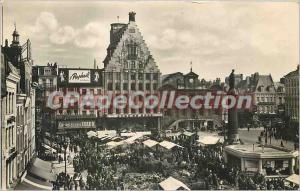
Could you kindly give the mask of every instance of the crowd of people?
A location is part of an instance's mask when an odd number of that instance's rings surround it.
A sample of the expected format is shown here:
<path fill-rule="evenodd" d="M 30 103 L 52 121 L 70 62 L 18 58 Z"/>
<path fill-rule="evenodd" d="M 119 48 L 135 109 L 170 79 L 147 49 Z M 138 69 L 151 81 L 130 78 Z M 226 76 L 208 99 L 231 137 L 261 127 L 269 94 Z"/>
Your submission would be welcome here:
<path fill-rule="evenodd" d="M 54 190 L 63 186 L 68 189 L 108 190 L 125 189 L 127 183 L 126 174 L 133 173 L 155 174 L 154 182 L 148 181 L 149 185 L 157 184 L 156 188 L 151 187 L 151 189 L 159 189 L 158 183 L 170 176 L 183 180 L 192 189 L 239 189 L 243 190 L 272 189 L 284 189 L 283 180 L 279 179 L 270 180 L 266 180 L 264 176 L 258 173 L 241 172 L 237 167 L 231 166 L 225 163 L 222 152 L 223 146 L 219 144 L 213 146 L 203 147 L 195 144 L 195 139 L 183 138 L 178 138 L 172 139 L 172 142 L 182 146 L 169 151 L 156 147 L 150 149 L 142 144 L 142 140 L 130 145 L 121 146 L 113 149 L 106 148 L 104 143 L 91 139 L 84 135 L 70 138 L 70 148 L 76 149 L 76 153 L 72 161 L 75 173 L 73 177 L 61 173 L 54 185 Z M 85 181 L 81 175 L 85 170 L 87 174 Z M 163 138 L 155 137 L 150 137 L 160 142 Z"/>

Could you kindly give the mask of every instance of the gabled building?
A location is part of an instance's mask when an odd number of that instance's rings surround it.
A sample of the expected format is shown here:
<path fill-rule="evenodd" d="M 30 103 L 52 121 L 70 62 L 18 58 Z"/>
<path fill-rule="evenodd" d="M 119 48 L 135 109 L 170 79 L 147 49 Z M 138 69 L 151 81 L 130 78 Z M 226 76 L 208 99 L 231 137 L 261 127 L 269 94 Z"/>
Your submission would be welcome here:
<path fill-rule="evenodd" d="M 115 23 L 111 24 L 110 37 L 110 43 L 107 49 L 107 54 L 104 61 L 103 82 L 104 93 L 107 94 L 111 93 L 114 96 L 121 94 L 126 96 L 136 91 L 141 91 L 145 93 L 145 95 L 159 95 L 158 88 L 161 86 L 160 71 L 137 25 L 135 18 L 136 13 L 130 11 L 129 16 L 129 21 L 127 24 L 123 23 Z M 108 127 L 107 123 L 111 128 L 115 127 L 120 129 L 125 128 L 144 128 L 144 127 L 157 129 L 160 125 L 160 119 L 162 115 L 159 109 L 147 109 L 144 105 L 140 108 L 135 109 L 128 107 L 122 109 L 110 108 L 105 111 L 105 118 L 103 126 Z M 136 101 L 143 101 L 143 97 L 139 96 Z"/>
<path fill-rule="evenodd" d="M 2 146 L 4 146 L 1 151 L 1 179 L 2 177 L 1 188 L 4 189 L 13 188 L 24 173 L 28 165 L 35 155 L 35 90 L 32 85 L 32 66 L 33 62 L 31 58 L 31 45 L 29 39 L 22 46 L 19 41 L 19 35 L 15 27 L 15 29 L 12 35 L 13 37 L 12 43 L 8 46 L 8 39 L 5 40 L 5 45 L 1 47 L 4 63 L 3 61 L 4 66 L 1 67 L 5 69 L 5 76 L 3 76 L 6 81 L 5 94 L 2 95 L 1 103 L 2 113 L 3 114 L 1 122 L 1 136 Z"/>

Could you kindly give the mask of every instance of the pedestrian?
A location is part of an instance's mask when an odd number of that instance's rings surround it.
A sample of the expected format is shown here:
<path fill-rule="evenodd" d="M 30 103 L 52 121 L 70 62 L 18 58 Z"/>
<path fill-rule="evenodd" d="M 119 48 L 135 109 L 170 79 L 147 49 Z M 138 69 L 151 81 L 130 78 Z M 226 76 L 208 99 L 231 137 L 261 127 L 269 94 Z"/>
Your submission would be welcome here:
<path fill-rule="evenodd" d="M 281 147 L 284 147 L 283 142 L 281 139 Z"/>

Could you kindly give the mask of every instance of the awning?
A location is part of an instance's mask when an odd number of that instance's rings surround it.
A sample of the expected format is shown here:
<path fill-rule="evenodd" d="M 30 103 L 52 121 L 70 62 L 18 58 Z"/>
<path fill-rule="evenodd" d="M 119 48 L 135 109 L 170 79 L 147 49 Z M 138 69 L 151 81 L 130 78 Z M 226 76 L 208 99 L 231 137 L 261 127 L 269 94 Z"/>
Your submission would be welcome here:
<path fill-rule="evenodd" d="M 144 140 L 143 144 L 146 145 L 146 146 L 151 148 L 152 147 L 160 143 L 158 143 L 158 142 L 154 140 L 149 139 L 145 141 Z"/>
<path fill-rule="evenodd" d="M 133 144 L 135 141 L 136 140 L 144 136 L 142 134 L 138 134 L 136 135 L 135 135 L 123 141 L 126 142 L 128 144 Z"/>
<path fill-rule="evenodd" d="M 47 180 L 51 181 L 55 181 L 56 179 L 56 175 L 52 173 L 51 174 L 52 168 L 52 163 L 50 162 L 44 161 L 38 158 L 36 158 L 32 164 L 29 170 L 29 173 L 44 179 Z"/>
<path fill-rule="evenodd" d="M 183 148 L 183 147 L 174 143 L 167 141 L 163 141 L 159 143 L 159 145 L 169 150 L 173 148 L 174 147 L 178 147 Z"/>
<path fill-rule="evenodd" d="M 36 186 L 37 185 L 33 185 L 24 181 L 22 182 L 21 182 L 13 189 L 18 190 L 52 190 L 52 188 L 48 189 L 44 189 Z"/>
<path fill-rule="evenodd" d="M 113 148 L 124 144 L 124 142 L 122 141 L 117 142 L 113 141 L 111 141 L 105 144 L 110 148 Z"/>
<path fill-rule="evenodd" d="M 169 191 L 174 190 L 190 190 L 185 184 L 178 180 L 172 177 L 170 177 L 160 183 L 159 184 L 162 189 L 165 190 Z"/>
<path fill-rule="evenodd" d="M 116 130 L 104 130 L 102 131 L 97 131 L 96 134 L 97 132 L 97 137 L 100 139 L 107 136 L 113 137 L 118 135 L 117 134 Z"/>
<path fill-rule="evenodd" d="M 56 176 L 56 175 L 50 172 L 45 171 L 44 169 L 33 166 L 29 169 L 29 173 L 39 177 L 43 179 L 51 181 L 55 181 L 57 177 Z"/>
<path fill-rule="evenodd" d="M 98 136 L 97 135 L 97 133 L 93 131 L 91 131 L 87 132 L 88 139 L 89 138 Z"/>
<path fill-rule="evenodd" d="M 57 150 L 53 148 L 46 144 L 42 143 L 43 147 L 46 149 L 51 151 L 52 152 L 57 152 Z"/>
<path fill-rule="evenodd" d="M 209 145 L 213 145 L 217 144 L 220 140 L 220 137 L 214 136 L 203 136 L 205 137 L 200 137 L 199 140 L 197 140 L 198 143 L 203 146 Z"/>
<path fill-rule="evenodd" d="M 186 131 L 182 133 L 186 136 L 190 136 L 189 137 L 193 135 L 194 135 L 194 133 Z"/>
<path fill-rule="evenodd" d="M 297 185 L 299 185 L 300 181 L 300 179 L 299 175 L 295 174 L 292 174 L 292 175 L 286 178 L 286 180 L 293 183 Z"/>
<path fill-rule="evenodd" d="M 126 133 L 121 133 L 121 137 L 131 137 L 137 135 L 144 135 L 142 136 L 147 135 L 151 135 L 152 134 L 151 131 L 141 131 L 139 132 L 130 132 L 128 133 L 124 132 Z"/>
<path fill-rule="evenodd" d="M 45 161 L 38 158 L 35 158 L 33 164 L 33 166 L 38 167 L 36 168 L 40 168 L 48 172 L 51 172 L 52 168 L 52 163 L 50 162 Z"/>

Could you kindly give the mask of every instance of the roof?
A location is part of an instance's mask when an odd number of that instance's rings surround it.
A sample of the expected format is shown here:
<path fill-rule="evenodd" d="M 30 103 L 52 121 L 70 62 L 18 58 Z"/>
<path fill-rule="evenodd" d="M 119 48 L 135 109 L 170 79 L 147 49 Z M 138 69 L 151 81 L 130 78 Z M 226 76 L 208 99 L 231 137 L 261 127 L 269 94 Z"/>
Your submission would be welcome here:
<path fill-rule="evenodd" d="M 189 73 L 185 74 L 185 76 L 191 76 L 198 77 L 199 75 L 195 73 L 191 70 Z"/>
<path fill-rule="evenodd" d="M 176 73 L 167 74 L 162 76 L 162 80 L 164 83 L 164 81 L 169 79 L 173 77 L 177 77 L 175 76 L 180 77 L 184 78 L 183 77 L 183 73 L 179 72 L 174 72 Z"/>
<path fill-rule="evenodd" d="M 160 143 L 158 143 L 158 142 L 154 140 L 149 139 L 145 141 L 144 140 L 143 144 L 146 145 L 146 146 L 151 148 L 152 147 Z"/>
<path fill-rule="evenodd" d="M 97 135 L 97 133 L 93 131 L 91 131 L 87 132 L 88 139 L 89 138 L 98 136 Z"/>
<path fill-rule="evenodd" d="M 183 134 L 187 136 L 191 136 L 195 134 L 195 133 L 190 132 L 186 131 L 184 131 Z"/>
<path fill-rule="evenodd" d="M 108 50 L 112 53 L 108 54 L 107 54 L 103 62 L 106 64 L 110 60 L 112 55 L 116 48 L 119 41 L 120 41 L 123 34 L 127 28 L 128 26 L 127 24 L 117 23 L 114 24 L 119 24 L 124 26 L 118 30 L 118 31 L 114 33 L 114 40 L 110 42 L 110 43 L 107 49 Z"/>
<path fill-rule="evenodd" d="M 204 145 L 213 145 L 217 144 L 220 140 L 222 138 L 215 136 L 203 136 L 205 137 L 200 137 L 199 140 L 196 141 L 200 143 L 200 145 L 206 146 Z"/>
<path fill-rule="evenodd" d="M 292 174 L 292 175 L 286 178 L 286 180 L 295 184 L 299 185 L 300 183 L 300 176 L 296 174 Z"/>
<path fill-rule="evenodd" d="M 169 150 L 172 149 L 172 148 L 177 146 L 178 147 L 184 148 L 183 147 L 174 143 L 167 141 L 163 141 L 159 143 L 159 145 Z"/>
<path fill-rule="evenodd" d="M 259 75 L 258 78 L 255 88 L 255 90 L 258 90 L 259 87 L 264 87 L 263 91 L 264 90 L 268 91 L 267 90 L 266 88 L 269 87 L 274 87 L 273 79 L 272 79 L 271 75 Z"/>
<path fill-rule="evenodd" d="M 126 142 L 124 143 L 131 144 L 135 142 L 135 140 L 136 140 L 144 136 L 142 134 L 138 134 L 136 135 L 135 135 L 123 141 Z"/>
<path fill-rule="evenodd" d="M 296 154 L 298 153 L 294 153 L 284 148 L 267 145 L 266 144 L 263 148 L 259 145 L 247 144 L 243 144 L 245 145 L 230 145 L 225 147 L 225 151 L 232 154 L 233 155 L 242 157 L 261 158 L 271 158 L 269 159 L 279 158 L 283 159 L 284 158 L 292 158 L 298 155 Z"/>
<path fill-rule="evenodd" d="M 100 139 L 108 136 L 113 137 L 117 135 L 117 134 L 116 130 L 104 130 L 100 131 L 95 132 L 97 133 L 97 137 L 100 138 Z"/>
<path fill-rule="evenodd" d="M 299 75 L 299 65 L 298 65 L 296 70 L 295 70 L 291 72 L 286 75 L 285 76 L 285 77 L 296 76 L 294 75 Z"/>
<path fill-rule="evenodd" d="M 163 181 L 159 183 L 160 187 L 164 190 L 169 190 L 167 191 L 174 190 L 190 190 L 184 183 L 170 176 L 170 177 Z"/>
<path fill-rule="evenodd" d="M 111 141 L 105 144 L 110 148 L 113 148 L 119 146 L 119 145 L 123 145 L 124 143 L 124 141 L 118 141 L 120 142 L 113 141 Z"/>

